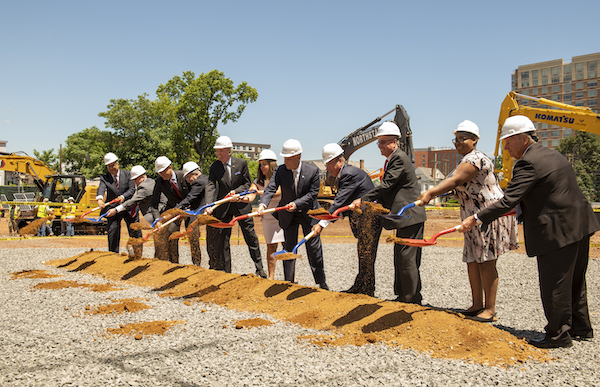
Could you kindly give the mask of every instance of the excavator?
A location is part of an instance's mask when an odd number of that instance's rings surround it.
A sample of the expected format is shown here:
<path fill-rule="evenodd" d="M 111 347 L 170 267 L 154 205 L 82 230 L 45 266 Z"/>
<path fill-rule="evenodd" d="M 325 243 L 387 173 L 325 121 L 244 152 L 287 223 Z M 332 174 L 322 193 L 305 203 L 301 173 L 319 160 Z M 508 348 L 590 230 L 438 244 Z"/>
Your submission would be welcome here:
<path fill-rule="evenodd" d="M 0 170 L 15 172 L 31 175 L 40 192 L 35 200 L 39 202 L 45 198 L 49 199 L 51 206 L 55 208 L 55 218 L 52 224 L 52 229 L 56 236 L 60 234 L 60 209 L 64 200 L 72 196 L 78 205 L 76 215 L 80 215 L 96 206 L 97 184 L 86 181 L 85 176 L 74 174 L 58 174 L 43 162 L 25 154 L 0 152 Z M 101 223 L 75 223 L 75 229 L 76 233 L 105 233 L 107 224 Z M 35 210 L 25 211 L 20 218 L 19 229 L 35 219 Z M 88 215 L 92 217 L 99 217 L 99 210 Z"/>
<path fill-rule="evenodd" d="M 394 121 L 400 130 L 401 136 L 399 140 L 399 148 L 404 151 L 414 163 L 414 151 L 412 141 L 412 132 L 409 123 L 409 117 L 405 109 L 402 105 L 396 105 L 395 108 L 375 119 L 341 139 L 338 143 L 344 151 L 343 155 L 346 160 L 356 151 L 377 140 L 375 135 L 379 126 L 374 126 L 385 117 L 395 112 Z M 331 176 L 327 176 L 324 180 L 321 181 L 321 185 L 318 199 L 326 208 L 328 203 L 333 203 L 336 191 Z M 370 177 L 374 180 L 382 177 L 383 170 L 376 170 L 369 173 Z"/>
<path fill-rule="evenodd" d="M 512 177 L 513 159 L 503 147 L 500 139 L 502 127 L 506 119 L 511 116 L 518 115 L 522 115 L 526 116 L 534 122 L 546 123 L 550 125 L 555 125 L 563 127 L 591 133 L 600 134 L 600 115 L 587 107 L 578 107 L 542 98 L 537 98 L 510 91 L 502 103 L 499 117 L 495 151 L 495 158 L 502 154 L 502 168 L 495 170 L 501 187 L 504 189 L 509 183 Z M 534 107 L 519 105 L 517 98 L 525 99 L 537 102 L 542 105 L 552 106 L 553 108 Z"/>

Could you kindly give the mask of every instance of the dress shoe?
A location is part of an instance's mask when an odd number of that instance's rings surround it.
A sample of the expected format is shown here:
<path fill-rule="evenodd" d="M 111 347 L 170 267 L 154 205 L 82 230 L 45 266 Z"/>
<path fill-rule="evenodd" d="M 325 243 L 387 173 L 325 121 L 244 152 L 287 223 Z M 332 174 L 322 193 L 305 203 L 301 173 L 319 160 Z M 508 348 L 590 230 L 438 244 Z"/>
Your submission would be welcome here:
<path fill-rule="evenodd" d="M 262 278 L 267 278 L 267 275 L 264 270 L 265 269 L 261 269 L 256 271 L 256 275 Z"/>
<path fill-rule="evenodd" d="M 593 332 L 589 332 L 587 333 L 581 333 L 583 334 L 577 333 L 571 333 L 571 336 L 573 340 L 580 341 L 592 341 L 593 337 Z"/>
<path fill-rule="evenodd" d="M 330 290 L 327 284 L 326 283 L 323 283 L 319 284 L 319 287 L 322 289 L 326 290 Z"/>
<path fill-rule="evenodd" d="M 491 323 L 497 321 L 497 316 L 495 312 L 491 317 L 487 318 L 485 318 L 477 316 L 469 317 L 472 320 L 478 322 L 487 323 Z"/>
<path fill-rule="evenodd" d="M 564 341 L 560 342 L 556 341 L 549 341 L 545 339 L 544 339 L 540 341 L 529 341 L 529 344 L 541 349 L 562 348 L 568 348 L 572 346 L 572 341 Z"/>
<path fill-rule="evenodd" d="M 356 288 L 358 287 L 353 286 L 347 290 L 343 291 L 343 292 L 352 294 L 356 294 L 360 293 L 360 289 Z"/>

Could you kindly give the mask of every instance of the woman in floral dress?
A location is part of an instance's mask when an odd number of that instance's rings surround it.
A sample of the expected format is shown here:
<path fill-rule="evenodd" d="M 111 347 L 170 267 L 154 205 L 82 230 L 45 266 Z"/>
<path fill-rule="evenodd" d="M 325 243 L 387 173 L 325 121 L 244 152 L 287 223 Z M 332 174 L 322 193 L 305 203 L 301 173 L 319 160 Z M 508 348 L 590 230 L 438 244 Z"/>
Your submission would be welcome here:
<path fill-rule="evenodd" d="M 492 322 L 497 320 L 495 307 L 498 284 L 498 273 L 496 267 L 497 258 L 505 252 L 518 248 L 517 225 L 515 216 L 505 216 L 496 220 L 485 229 L 476 227 L 464 235 L 463 261 L 467 263 L 468 274 L 472 295 L 472 306 L 462 313 L 479 322 Z M 458 167 L 444 180 L 436 186 L 421 194 L 419 198 L 423 205 L 427 203 L 435 196 L 455 190 L 459 199 L 461 219 L 466 218 L 497 201 L 504 196 L 494 174 L 493 162 L 484 154 L 476 149 L 476 145 L 479 139 L 479 128 L 472 121 L 466 120 L 461 123 L 453 133 L 455 137 L 453 142 L 457 150 L 463 157 Z"/>

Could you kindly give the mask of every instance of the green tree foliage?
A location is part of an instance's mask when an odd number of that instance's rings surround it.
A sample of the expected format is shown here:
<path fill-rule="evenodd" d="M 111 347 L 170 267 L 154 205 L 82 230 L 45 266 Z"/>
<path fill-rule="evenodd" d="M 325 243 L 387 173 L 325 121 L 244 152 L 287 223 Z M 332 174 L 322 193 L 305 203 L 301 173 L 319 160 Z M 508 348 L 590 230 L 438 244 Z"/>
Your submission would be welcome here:
<path fill-rule="evenodd" d="M 208 73 L 197 76 L 191 71 L 184 72 L 181 77 L 176 76 L 163 85 L 158 86 L 157 94 L 161 105 L 168 114 L 171 125 L 170 135 L 175 153 L 174 161 L 181 164 L 198 156 L 198 163 L 204 171 L 208 171 L 208 167 L 216 158 L 213 147 L 218 134 L 217 127 L 219 123 L 236 122 L 241 116 L 247 104 L 255 102 L 258 97 L 256 89 L 243 82 L 237 86 L 219 70 L 213 70 Z"/>
<path fill-rule="evenodd" d="M 245 153 L 232 153 L 231 156 L 244 159 L 247 161 L 251 181 L 254 181 L 257 177 L 259 165 L 259 162 L 256 160 L 252 160 L 248 158 L 243 154 Z"/>
<path fill-rule="evenodd" d="M 92 179 L 106 172 L 103 160 L 104 155 L 112 149 L 116 144 L 115 139 L 110 131 L 103 131 L 94 126 L 68 136 L 66 142 L 66 146 L 63 151 L 64 159 L 66 160 L 65 167 L 65 171 L 71 173 L 83 174 L 88 179 Z"/>
<path fill-rule="evenodd" d="M 575 136 L 565 138 L 556 149 L 570 160 L 577 176 L 578 183 L 586 198 L 590 201 L 600 201 L 600 137 L 594 134 L 585 132 L 577 132 Z"/>
<path fill-rule="evenodd" d="M 58 173 L 60 169 L 60 162 L 59 155 L 54 153 L 54 147 L 49 150 L 43 150 L 39 152 L 35 149 L 33 150 L 35 157 L 39 160 L 43 162 L 50 168 Z"/>

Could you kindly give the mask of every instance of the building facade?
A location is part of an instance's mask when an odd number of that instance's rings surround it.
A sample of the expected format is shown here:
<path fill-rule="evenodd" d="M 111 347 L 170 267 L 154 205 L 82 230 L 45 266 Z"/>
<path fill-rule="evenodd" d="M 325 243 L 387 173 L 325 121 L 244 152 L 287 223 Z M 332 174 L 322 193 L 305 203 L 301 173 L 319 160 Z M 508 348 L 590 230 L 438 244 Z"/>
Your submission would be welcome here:
<path fill-rule="evenodd" d="M 600 62 L 600 53 L 572 57 L 571 62 L 566 64 L 562 59 L 524 65 L 519 66 L 512 75 L 512 90 L 517 93 L 539 98 L 543 98 L 575 106 L 587 107 L 597 113 L 599 112 L 598 98 L 599 88 L 598 66 Z M 563 138 L 574 135 L 574 130 L 544 123 L 535 123 L 541 145 L 552 148 L 558 146 Z M 538 102 L 525 99 L 518 99 L 519 104 L 526 106 L 545 108 L 546 104 L 541 106 Z"/>
<path fill-rule="evenodd" d="M 426 168 L 439 170 L 442 174 L 446 176 L 458 166 L 462 157 L 454 148 L 436 148 L 430 147 L 428 148 L 420 148 L 414 149 L 415 163 L 415 168 L 423 167 Z"/>
<path fill-rule="evenodd" d="M 258 160 L 259 155 L 262 150 L 271 148 L 270 144 L 243 143 L 239 142 L 232 142 L 233 146 L 232 150 L 232 154 L 238 153 L 243 155 L 249 159 L 254 160 Z"/>

